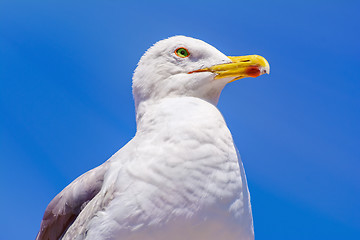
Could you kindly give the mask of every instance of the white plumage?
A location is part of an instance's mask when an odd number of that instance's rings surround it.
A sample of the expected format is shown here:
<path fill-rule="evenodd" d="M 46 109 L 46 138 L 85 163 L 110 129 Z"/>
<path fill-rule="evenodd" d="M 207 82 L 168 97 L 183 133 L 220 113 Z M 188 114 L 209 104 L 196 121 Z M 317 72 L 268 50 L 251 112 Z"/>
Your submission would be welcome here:
<path fill-rule="evenodd" d="M 133 139 L 103 164 L 79 177 L 54 198 L 46 210 L 37 239 L 90 240 L 170 240 L 220 240 L 249 240 L 254 239 L 253 224 L 248 190 L 243 166 L 229 130 L 220 112 L 216 107 L 221 91 L 226 84 L 237 77 L 232 76 L 215 79 L 219 72 L 209 70 L 212 66 L 225 65 L 234 62 L 213 47 L 200 40 L 182 36 L 176 36 L 157 43 L 146 52 L 140 61 L 133 77 L 133 91 L 136 110 L 137 132 Z M 180 48 L 188 50 L 189 56 L 178 56 L 175 51 Z M 262 68 L 258 66 L 261 73 L 268 72 L 268 66 Z"/>

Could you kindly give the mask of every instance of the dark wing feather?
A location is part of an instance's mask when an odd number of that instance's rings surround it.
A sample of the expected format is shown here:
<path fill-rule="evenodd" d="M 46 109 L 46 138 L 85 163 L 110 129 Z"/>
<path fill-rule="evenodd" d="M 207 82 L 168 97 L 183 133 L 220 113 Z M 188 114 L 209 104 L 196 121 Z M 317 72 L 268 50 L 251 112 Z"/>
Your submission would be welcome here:
<path fill-rule="evenodd" d="M 46 209 L 41 224 L 41 228 L 35 240 L 58 240 L 66 231 L 89 201 L 95 197 L 100 190 L 102 186 L 104 178 L 104 175 L 107 169 L 107 161 L 105 163 L 96 168 L 91 170 L 80 176 L 58 194 L 50 203 Z"/>

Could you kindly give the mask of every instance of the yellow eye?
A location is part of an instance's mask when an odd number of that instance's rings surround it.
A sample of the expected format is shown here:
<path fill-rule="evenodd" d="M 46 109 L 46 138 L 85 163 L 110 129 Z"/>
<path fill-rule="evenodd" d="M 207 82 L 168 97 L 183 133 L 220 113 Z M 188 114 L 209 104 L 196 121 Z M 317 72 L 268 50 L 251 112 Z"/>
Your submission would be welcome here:
<path fill-rule="evenodd" d="M 178 57 L 185 58 L 190 56 L 190 54 L 186 48 L 179 48 L 175 50 L 175 53 Z"/>

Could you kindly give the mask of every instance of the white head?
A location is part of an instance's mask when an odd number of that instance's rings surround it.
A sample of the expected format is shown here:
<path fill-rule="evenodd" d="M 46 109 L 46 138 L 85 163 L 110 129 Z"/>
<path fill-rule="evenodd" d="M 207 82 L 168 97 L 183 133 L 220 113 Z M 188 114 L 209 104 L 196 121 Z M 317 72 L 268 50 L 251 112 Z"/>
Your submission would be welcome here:
<path fill-rule="evenodd" d="M 222 89 L 229 82 L 243 77 L 259 75 L 269 71 L 269 66 L 265 59 L 256 55 L 241 57 L 228 57 L 210 45 L 200 40 L 183 36 L 175 36 L 158 42 L 153 46 L 142 56 L 134 73 L 133 80 L 133 92 L 136 109 L 141 102 L 156 101 L 168 97 L 175 97 L 188 96 L 200 98 L 216 105 Z M 259 71 L 259 74 L 249 71 L 245 73 L 250 67 L 255 68 Z M 255 62 L 253 56 L 257 57 Z M 238 70 L 242 67 L 242 71 Z"/>

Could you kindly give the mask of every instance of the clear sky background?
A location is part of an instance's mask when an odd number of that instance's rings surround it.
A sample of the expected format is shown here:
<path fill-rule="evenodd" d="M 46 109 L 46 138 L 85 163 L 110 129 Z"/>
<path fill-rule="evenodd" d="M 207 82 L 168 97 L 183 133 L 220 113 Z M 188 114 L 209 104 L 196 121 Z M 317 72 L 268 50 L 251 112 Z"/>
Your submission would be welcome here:
<path fill-rule="evenodd" d="M 228 85 L 223 92 L 218 106 L 226 120 L 241 154 L 247 174 L 252 200 L 256 239 L 277 240 L 318 239 L 359 239 L 360 233 L 360 73 L 360 29 L 359 1 L 306 0 L 302 1 L 165 1 L 76 0 L 72 1 L 39 1 L 0 0 L 0 159 L 1 163 L 0 240 L 35 239 L 45 208 L 52 198 L 79 175 L 101 164 L 133 137 L 136 129 L 131 88 L 132 73 L 145 50 L 159 40 L 175 35 L 186 35 L 201 39 L 211 44 L 227 55 L 260 54 L 269 60 L 272 74 L 253 79 L 243 79 Z"/>

